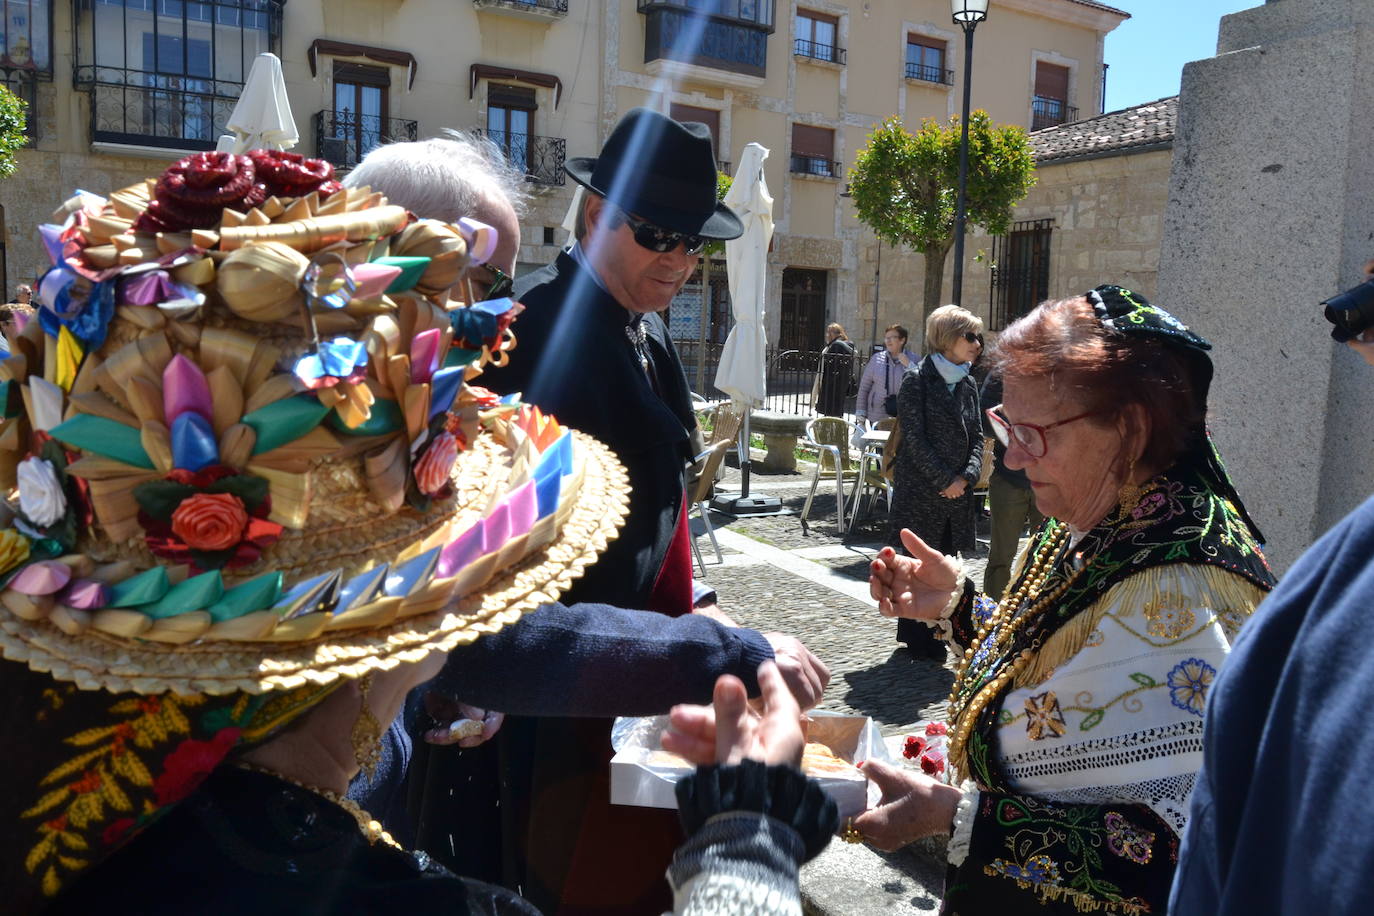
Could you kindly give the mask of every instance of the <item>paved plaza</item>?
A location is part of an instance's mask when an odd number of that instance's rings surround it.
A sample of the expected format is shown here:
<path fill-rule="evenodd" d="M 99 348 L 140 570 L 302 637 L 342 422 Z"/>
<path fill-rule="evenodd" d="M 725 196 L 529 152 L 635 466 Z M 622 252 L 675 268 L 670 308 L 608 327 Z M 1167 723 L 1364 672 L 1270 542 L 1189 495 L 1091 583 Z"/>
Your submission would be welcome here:
<path fill-rule="evenodd" d="M 765 631 L 782 631 L 798 637 L 829 666 L 832 678 L 820 709 L 874 718 L 897 760 L 901 739 L 919 721 L 942 716 L 952 677 L 951 667 L 912 657 L 895 642 L 895 622 L 880 616 L 868 595 L 867 572 L 869 561 L 885 541 L 886 516 L 863 519 L 847 537 L 837 528 L 833 479 L 820 485 L 804 532 L 798 517 L 810 484 L 811 466 L 802 463 L 797 474 L 751 475 L 750 494 L 776 496 L 793 514 L 739 519 L 712 513 L 724 561 L 717 565 L 704 532 L 698 542 L 707 561 L 706 579 L 719 593 L 721 607 L 742 625 Z M 932 841 L 890 855 L 836 841 L 803 871 L 802 888 L 807 913 L 858 914 L 883 910 L 937 912 L 944 873 L 942 850 Z M 980 579 L 986 553 L 986 532 L 980 524 L 979 556 L 970 559 Z M 739 470 L 730 468 L 719 489 L 738 493 Z M 705 530 L 694 520 L 694 532 Z"/>

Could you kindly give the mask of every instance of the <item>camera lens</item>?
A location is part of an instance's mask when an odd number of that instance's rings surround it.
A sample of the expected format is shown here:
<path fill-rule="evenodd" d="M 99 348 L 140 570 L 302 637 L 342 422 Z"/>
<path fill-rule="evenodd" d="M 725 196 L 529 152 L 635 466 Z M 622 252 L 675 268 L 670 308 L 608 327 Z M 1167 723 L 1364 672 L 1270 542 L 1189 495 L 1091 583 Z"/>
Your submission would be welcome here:
<path fill-rule="evenodd" d="M 1331 334 L 1333 339 L 1339 342 L 1345 342 L 1358 336 L 1367 329 L 1374 326 L 1374 278 L 1321 303 L 1324 307 L 1325 318 L 1334 326 Z"/>

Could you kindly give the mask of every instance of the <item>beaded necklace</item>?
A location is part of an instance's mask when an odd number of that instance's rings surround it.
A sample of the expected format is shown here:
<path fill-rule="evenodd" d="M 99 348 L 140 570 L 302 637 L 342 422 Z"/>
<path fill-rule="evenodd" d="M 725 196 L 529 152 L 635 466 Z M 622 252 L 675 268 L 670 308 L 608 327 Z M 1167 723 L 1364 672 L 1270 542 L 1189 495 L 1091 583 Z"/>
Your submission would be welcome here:
<path fill-rule="evenodd" d="M 383 825 L 351 799 L 329 790 L 307 784 L 262 766 L 243 761 L 235 761 L 233 765 L 240 769 L 269 776 L 288 783 L 328 800 L 350 814 L 356 821 L 360 831 L 370 846 L 380 841 L 396 849 L 403 850 L 402 845 L 384 829 Z"/>
<path fill-rule="evenodd" d="M 954 726 L 949 745 L 948 758 L 961 778 L 968 777 L 967 742 L 984 710 L 1008 686 L 1033 658 L 1042 638 L 1039 634 L 1017 654 L 1010 654 L 1017 633 L 1039 619 L 1071 586 L 1088 564 L 1083 563 L 1050 591 L 1041 593 L 1069 544 L 1069 529 L 1065 526 L 1042 544 L 1016 589 L 1005 595 L 986 625 L 982 627 L 958 664 L 948 704 L 948 719 Z"/>

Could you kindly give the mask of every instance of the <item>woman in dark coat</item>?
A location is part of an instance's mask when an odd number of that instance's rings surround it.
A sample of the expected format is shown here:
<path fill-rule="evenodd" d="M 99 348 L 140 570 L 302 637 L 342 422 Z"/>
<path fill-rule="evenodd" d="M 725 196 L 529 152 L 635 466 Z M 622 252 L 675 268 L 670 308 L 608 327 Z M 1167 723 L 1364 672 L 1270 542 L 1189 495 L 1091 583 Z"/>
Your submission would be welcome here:
<path fill-rule="evenodd" d="M 927 321 L 927 356 L 904 375 L 897 400 L 901 437 L 895 464 L 893 504 L 888 544 L 900 552 L 903 548 L 898 532 L 908 527 L 927 543 L 948 554 L 974 550 L 976 507 L 972 489 L 980 474 L 983 446 L 977 385 L 968 373 L 982 349 L 982 320 L 958 306 L 948 305 L 935 310 Z M 944 660 L 945 647 L 924 624 L 904 619 L 898 621 L 898 641 L 906 644 L 914 654 Z"/>
<path fill-rule="evenodd" d="M 855 347 L 847 338 L 843 326 L 833 322 L 826 328 L 827 344 L 820 357 L 818 395 L 816 399 L 816 412 L 824 416 L 843 416 L 845 402 L 854 374 Z"/>

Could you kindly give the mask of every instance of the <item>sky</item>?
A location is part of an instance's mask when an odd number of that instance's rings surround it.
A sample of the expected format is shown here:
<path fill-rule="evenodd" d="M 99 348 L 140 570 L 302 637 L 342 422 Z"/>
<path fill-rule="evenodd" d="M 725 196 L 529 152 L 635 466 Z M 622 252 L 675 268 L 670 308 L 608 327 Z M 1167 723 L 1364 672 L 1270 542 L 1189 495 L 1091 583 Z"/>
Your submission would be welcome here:
<path fill-rule="evenodd" d="M 1107 4 L 1130 13 L 1131 17 L 1107 35 L 1104 59 L 1108 65 L 1105 111 L 1112 111 L 1178 94 L 1184 63 L 1215 56 L 1219 20 L 1223 15 L 1261 5 L 1264 0 L 1101 0 Z"/>

